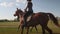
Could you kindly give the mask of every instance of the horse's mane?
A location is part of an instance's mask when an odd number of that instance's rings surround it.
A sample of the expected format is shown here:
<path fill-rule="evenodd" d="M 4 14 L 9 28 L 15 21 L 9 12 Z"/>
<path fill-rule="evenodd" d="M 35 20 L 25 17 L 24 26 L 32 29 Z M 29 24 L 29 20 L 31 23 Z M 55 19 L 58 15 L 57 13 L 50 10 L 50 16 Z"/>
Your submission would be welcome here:
<path fill-rule="evenodd" d="M 17 10 L 22 13 L 24 16 L 26 12 L 20 9 Z"/>

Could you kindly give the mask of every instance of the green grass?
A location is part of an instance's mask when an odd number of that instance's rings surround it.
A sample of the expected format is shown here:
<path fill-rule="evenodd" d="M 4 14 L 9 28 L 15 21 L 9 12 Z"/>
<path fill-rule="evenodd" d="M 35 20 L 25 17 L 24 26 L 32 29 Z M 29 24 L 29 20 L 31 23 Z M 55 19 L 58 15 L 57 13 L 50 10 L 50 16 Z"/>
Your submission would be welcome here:
<path fill-rule="evenodd" d="M 20 34 L 20 29 L 17 33 L 17 28 L 19 24 L 19 22 L 0 22 L 0 34 Z M 60 28 L 55 26 L 54 23 L 48 23 L 48 27 L 52 30 L 54 34 L 60 34 Z M 37 27 L 38 29 L 38 34 L 42 34 L 42 31 L 41 26 L 38 25 Z M 36 32 L 35 27 L 32 32 L 29 32 L 29 34 L 36 34 Z M 24 30 L 24 34 L 26 33 L 26 30 Z M 60 23 L 59 22 L 59 24 L 60 24 Z M 47 33 L 48 33 L 48 32 L 47 31 Z"/>

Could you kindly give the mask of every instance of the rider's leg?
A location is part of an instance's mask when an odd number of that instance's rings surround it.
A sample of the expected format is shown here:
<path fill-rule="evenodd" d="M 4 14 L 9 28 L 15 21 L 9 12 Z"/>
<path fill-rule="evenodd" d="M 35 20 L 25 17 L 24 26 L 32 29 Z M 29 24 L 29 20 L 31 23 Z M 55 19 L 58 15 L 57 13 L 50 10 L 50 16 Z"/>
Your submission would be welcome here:
<path fill-rule="evenodd" d="M 24 25 L 28 24 L 26 23 L 27 17 L 27 16 L 26 14 L 24 17 Z"/>
<path fill-rule="evenodd" d="M 30 12 L 27 12 L 24 16 L 24 25 L 27 25 L 27 17 L 33 13 L 29 11 Z"/>
<path fill-rule="evenodd" d="M 29 15 L 28 11 L 24 16 L 24 25 L 27 25 L 27 21 L 26 23 L 27 19 L 27 18 Z"/>

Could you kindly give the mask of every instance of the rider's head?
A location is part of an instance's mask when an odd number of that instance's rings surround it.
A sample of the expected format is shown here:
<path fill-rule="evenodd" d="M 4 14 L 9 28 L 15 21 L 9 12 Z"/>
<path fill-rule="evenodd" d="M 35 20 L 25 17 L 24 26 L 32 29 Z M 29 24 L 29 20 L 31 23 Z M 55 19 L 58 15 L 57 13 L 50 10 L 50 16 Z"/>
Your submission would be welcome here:
<path fill-rule="evenodd" d="M 29 1 L 33 1 L 31 0 L 26 0 Z"/>

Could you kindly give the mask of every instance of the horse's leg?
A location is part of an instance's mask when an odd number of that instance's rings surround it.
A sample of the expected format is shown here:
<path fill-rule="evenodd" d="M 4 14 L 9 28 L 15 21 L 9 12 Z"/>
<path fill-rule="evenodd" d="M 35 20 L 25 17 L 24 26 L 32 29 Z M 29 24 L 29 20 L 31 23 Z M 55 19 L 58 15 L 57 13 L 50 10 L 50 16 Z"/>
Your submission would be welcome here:
<path fill-rule="evenodd" d="M 28 34 L 29 30 L 29 27 L 27 27 L 27 31 L 26 34 Z"/>
<path fill-rule="evenodd" d="M 21 26 L 21 34 L 23 34 L 24 26 Z"/>
<path fill-rule="evenodd" d="M 32 31 L 33 27 L 30 29 L 30 33 Z"/>
<path fill-rule="evenodd" d="M 20 28 L 20 24 L 18 27 L 18 31 Z"/>
<path fill-rule="evenodd" d="M 38 33 L 37 27 L 35 26 L 34 26 L 37 32 Z"/>
<path fill-rule="evenodd" d="M 37 32 L 38 32 L 37 28 L 38 27 L 34 26 Z M 33 27 L 29 30 L 32 31 Z"/>
<path fill-rule="evenodd" d="M 38 34 L 38 30 L 36 26 L 34 26 L 37 32 L 37 34 Z"/>
<path fill-rule="evenodd" d="M 45 29 L 50 33 L 48 34 L 52 34 L 52 30 L 48 28 L 48 26 L 45 27 Z"/>
<path fill-rule="evenodd" d="M 46 27 L 42 26 L 42 33 L 45 34 L 45 28 Z"/>

